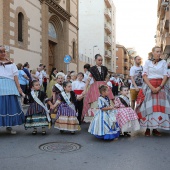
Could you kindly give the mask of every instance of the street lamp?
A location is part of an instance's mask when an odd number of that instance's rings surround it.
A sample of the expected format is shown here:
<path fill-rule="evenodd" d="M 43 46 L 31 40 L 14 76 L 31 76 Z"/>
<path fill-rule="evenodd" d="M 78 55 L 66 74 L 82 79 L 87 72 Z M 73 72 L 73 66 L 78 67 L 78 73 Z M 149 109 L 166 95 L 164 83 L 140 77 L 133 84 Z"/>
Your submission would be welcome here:
<path fill-rule="evenodd" d="M 99 46 L 96 45 L 94 46 L 93 47 L 93 58 L 94 56 L 94 48 Z"/>

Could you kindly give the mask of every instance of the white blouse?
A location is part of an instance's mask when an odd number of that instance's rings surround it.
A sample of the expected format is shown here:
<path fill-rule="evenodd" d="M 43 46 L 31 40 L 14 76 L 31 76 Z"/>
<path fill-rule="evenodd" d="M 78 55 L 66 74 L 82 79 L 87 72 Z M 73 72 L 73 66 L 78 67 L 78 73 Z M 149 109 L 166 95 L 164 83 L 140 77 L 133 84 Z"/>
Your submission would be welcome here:
<path fill-rule="evenodd" d="M 14 80 L 14 76 L 18 76 L 18 70 L 15 64 L 14 63 L 12 64 L 8 64 L 4 66 L 2 64 L 0 67 L 0 77 L 3 77 L 8 78 Z"/>
<path fill-rule="evenodd" d="M 73 92 L 75 90 L 84 90 L 85 88 L 85 83 L 81 81 L 76 80 L 76 82 L 75 80 L 72 84 L 72 88 Z"/>
<path fill-rule="evenodd" d="M 163 60 L 159 61 L 156 65 L 154 64 L 153 63 L 151 60 L 147 60 L 145 63 L 144 67 L 143 68 L 143 74 L 141 75 L 147 75 L 149 79 L 155 79 L 164 78 L 162 77 L 167 76 L 167 64 L 165 60 Z"/>

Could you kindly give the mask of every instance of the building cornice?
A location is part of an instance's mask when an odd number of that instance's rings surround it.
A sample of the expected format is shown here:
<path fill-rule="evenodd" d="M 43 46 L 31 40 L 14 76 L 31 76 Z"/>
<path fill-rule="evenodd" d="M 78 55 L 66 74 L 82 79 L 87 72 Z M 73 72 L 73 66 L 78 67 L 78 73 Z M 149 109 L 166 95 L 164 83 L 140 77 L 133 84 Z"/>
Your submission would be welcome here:
<path fill-rule="evenodd" d="M 52 11 L 57 14 L 62 18 L 65 20 L 68 20 L 69 21 L 71 16 L 68 12 L 61 7 L 57 2 L 57 0 L 38 0 L 42 3 L 44 3 L 48 5 L 50 9 L 50 11 Z"/>

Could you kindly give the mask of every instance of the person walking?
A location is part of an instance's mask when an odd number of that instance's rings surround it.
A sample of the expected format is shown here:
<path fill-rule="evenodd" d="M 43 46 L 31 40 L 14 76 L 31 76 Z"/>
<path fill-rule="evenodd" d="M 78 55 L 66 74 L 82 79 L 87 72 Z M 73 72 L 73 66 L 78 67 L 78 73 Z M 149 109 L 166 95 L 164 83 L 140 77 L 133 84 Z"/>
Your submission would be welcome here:
<path fill-rule="evenodd" d="M 156 129 L 159 129 L 170 130 L 170 116 L 169 118 L 170 112 L 170 93 L 167 81 L 167 65 L 166 61 L 160 58 L 161 54 L 161 48 L 157 46 L 152 49 L 153 58 L 147 60 L 143 68 L 143 76 L 144 82 L 142 88 L 139 93 L 137 99 L 137 104 L 136 111 L 139 117 L 141 127 L 147 128 L 146 129 L 145 136 L 150 136 L 150 128 L 152 128 L 153 129 L 152 134 L 155 136 L 161 136 L 161 133 Z"/>
<path fill-rule="evenodd" d="M 140 56 L 136 56 L 134 59 L 135 65 L 131 67 L 130 71 L 131 81 L 130 92 L 131 102 L 131 106 L 133 110 L 135 108 L 135 104 L 137 97 L 138 94 L 140 89 L 142 88 L 143 80 L 142 75 L 143 67 L 141 65 L 141 58 Z"/>
<path fill-rule="evenodd" d="M 20 96 L 20 94 L 24 95 L 19 83 L 18 78 L 18 70 L 16 66 L 16 65 L 6 58 L 6 54 L 4 46 L 1 46 L 0 44 L 0 127 L 6 127 L 6 131 L 11 134 L 16 134 L 16 130 L 15 132 L 12 128 L 14 126 L 22 125 L 24 123 L 25 117 L 24 119 L 24 114 L 21 108 L 21 104 L 19 103 L 18 96 Z"/>

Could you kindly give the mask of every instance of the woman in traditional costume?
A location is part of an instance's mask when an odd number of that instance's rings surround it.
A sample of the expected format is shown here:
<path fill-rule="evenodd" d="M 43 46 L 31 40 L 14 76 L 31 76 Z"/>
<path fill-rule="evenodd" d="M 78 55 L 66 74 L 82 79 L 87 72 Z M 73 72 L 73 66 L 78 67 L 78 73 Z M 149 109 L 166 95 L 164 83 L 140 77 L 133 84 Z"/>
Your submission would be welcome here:
<path fill-rule="evenodd" d="M 6 127 L 7 132 L 12 134 L 16 134 L 16 130 L 15 132 L 12 128 L 12 126 L 16 126 L 21 125 L 23 124 L 25 119 L 24 114 L 21 108 L 21 103 L 19 103 L 18 96 L 20 96 L 20 94 L 23 94 L 24 95 L 20 86 L 18 79 L 18 70 L 15 64 L 10 61 L 6 58 L 6 54 L 5 49 L 3 46 L 0 46 L 0 127 Z"/>
<path fill-rule="evenodd" d="M 130 101 L 128 97 L 129 91 L 128 87 L 124 86 L 121 86 L 120 89 L 121 95 L 115 99 L 114 104 L 114 108 L 115 108 L 117 112 L 116 117 L 116 119 L 120 127 L 122 134 L 122 135 L 130 137 L 129 131 L 130 132 L 136 131 L 140 129 L 140 126 L 138 121 L 138 117 L 134 110 L 130 107 Z"/>
<path fill-rule="evenodd" d="M 100 85 L 107 85 L 107 83 L 105 81 L 106 77 L 108 73 L 108 69 L 104 66 L 102 66 L 103 59 L 101 55 L 96 53 L 95 58 L 96 65 L 90 68 L 90 73 L 89 75 L 86 83 L 85 90 L 83 93 L 84 96 L 86 94 L 84 101 L 83 111 L 82 118 L 84 118 L 84 121 L 87 122 L 91 122 L 92 118 L 94 117 L 95 113 L 97 110 L 98 106 L 97 102 L 98 98 L 98 96 L 100 96 L 99 90 L 98 89 Z M 109 90 L 109 96 L 108 96 L 111 101 L 112 99 L 113 101 L 114 97 L 111 90 Z M 90 86 L 89 90 L 87 90 L 89 85 L 92 78 L 94 79 L 94 83 L 90 85 Z"/>
<path fill-rule="evenodd" d="M 100 95 L 98 99 L 98 108 L 99 108 L 91 122 L 89 128 L 88 132 L 95 136 L 95 137 L 100 138 L 106 140 L 112 140 L 119 137 L 119 132 L 120 130 L 117 122 L 116 121 L 116 112 L 117 111 L 113 110 L 113 106 L 111 106 L 108 96 L 110 92 L 109 87 L 105 85 L 102 85 L 99 87 Z"/>
<path fill-rule="evenodd" d="M 141 90 L 140 91 L 137 98 L 137 103 L 136 112 L 137 112 L 140 119 L 140 126 L 146 128 L 145 136 L 150 136 L 150 128 L 152 128 L 153 129 L 152 134 L 156 136 L 161 136 L 161 133 L 156 130 L 159 129 L 170 130 L 170 120 L 169 116 L 170 112 L 170 93 L 169 88 L 166 82 L 167 82 L 167 65 L 166 61 L 160 58 L 161 54 L 161 48 L 157 46 L 152 49 L 153 58 L 147 60 L 143 68 L 143 75 L 144 83 Z"/>

